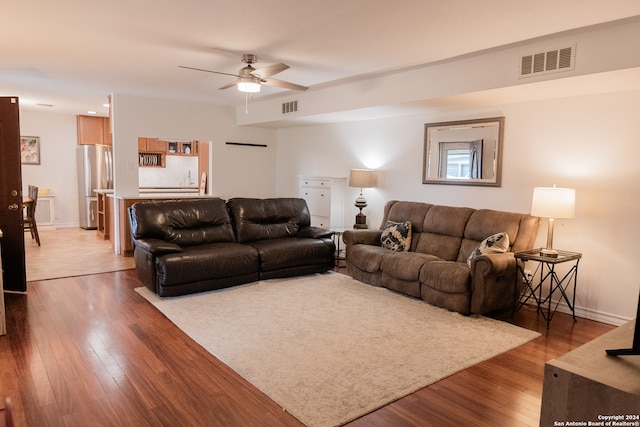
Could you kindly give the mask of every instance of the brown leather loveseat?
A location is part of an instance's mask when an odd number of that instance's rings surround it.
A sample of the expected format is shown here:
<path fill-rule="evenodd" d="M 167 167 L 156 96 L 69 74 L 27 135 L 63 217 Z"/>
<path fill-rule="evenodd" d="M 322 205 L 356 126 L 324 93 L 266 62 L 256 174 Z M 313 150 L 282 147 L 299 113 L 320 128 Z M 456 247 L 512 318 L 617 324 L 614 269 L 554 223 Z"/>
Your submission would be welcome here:
<path fill-rule="evenodd" d="M 330 231 L 310 226 L 310 214 L 305 200 L 296 198 L 254 199 L 244 198 L 231 199 L 226 202 L 218 198 L 188 200 L 141 202 L 134 204 L 129 211 L 136 269 L 138 277 L 146 287 L 161 296 L 173 296 L 222 288 L 264 279 L 324 272 L 334 267 L 335 246 Z"/>
<path fill-rule="evenodd" d="M 377 286 L 381 286 L 422 299 L 431 304 L 464 314 L 475 313 L 480 314 L 507 308 L 513 304 L 516 263 L 513 252 L 532 249 L 541 219 L 530 215 L 482 209 L 478 210 L 462 207 L 439 206 L 426 203 L 403 201 L 390 201 L 385 205 L 381 230 L 346 230 L 343 235 L 346 245 L 346 261 L 349 274 L 357 280 Z M 382 247 L 381 238 L 388 221 L 402 224 L 409 220 L 411 224 L 411 237 L 405 251 L 398 251 Z M 503 253 L 478 254 L 477 250 L 488 236 L 507 233 L 508 238 Z"/>

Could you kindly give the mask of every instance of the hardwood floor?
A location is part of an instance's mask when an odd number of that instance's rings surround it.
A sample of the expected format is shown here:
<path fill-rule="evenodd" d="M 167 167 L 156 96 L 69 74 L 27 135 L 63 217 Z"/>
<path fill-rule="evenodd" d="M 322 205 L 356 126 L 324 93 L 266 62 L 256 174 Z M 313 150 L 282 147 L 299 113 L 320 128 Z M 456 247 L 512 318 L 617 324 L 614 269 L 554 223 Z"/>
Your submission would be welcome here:
<path fill-rule="evenodd" d="M 229 368 L 192 341 L 150 304 L 132 289 L 140 285 L 133 270 L 65 278 L 29 283 L 28 295 L 6 294 L 8 335 L 0 337 L 0 397 L 12 397 L 16 426 L 301 426 L 297 420 Z M 581 319 L 574 324 L 570 316 L 558 313 L 553 319 L 549 333 L 545 331 L 545 322 L 532 310 L 524 309 L 516 314 L 515 324 L 541 332 L 542 336 L 522 346 L 465 370 L 388 405 L 349 424 L 354 426 L 538 426 L 544 363 L 610 330 L 613 326 Z"/>

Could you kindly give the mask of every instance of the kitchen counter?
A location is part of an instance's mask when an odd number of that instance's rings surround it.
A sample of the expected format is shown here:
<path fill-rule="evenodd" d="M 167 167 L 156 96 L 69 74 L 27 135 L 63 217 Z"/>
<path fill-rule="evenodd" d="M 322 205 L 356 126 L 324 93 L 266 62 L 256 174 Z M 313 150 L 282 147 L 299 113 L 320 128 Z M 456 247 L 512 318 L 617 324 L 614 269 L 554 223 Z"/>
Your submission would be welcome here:
<path fill-rule="evenodd" d="M 124 196 L 109 194 L 108 197 L 112 197 L 119 200 L 123 199 L 140 201 L 141 200 L 159 200 L 189 198 L 211 198 L 217 196 L 201 195 L 197 192 L 139 192 L 138 195 L 130 195 Z"/>
<path fill-rule="evenodd" d="M 168 194 L 176 193 L 180 194 L 185 193 L 199 193 L 198 187 L 142 187 L 138 190 L 140 194 L 153 193 L 170 193 Z"/>

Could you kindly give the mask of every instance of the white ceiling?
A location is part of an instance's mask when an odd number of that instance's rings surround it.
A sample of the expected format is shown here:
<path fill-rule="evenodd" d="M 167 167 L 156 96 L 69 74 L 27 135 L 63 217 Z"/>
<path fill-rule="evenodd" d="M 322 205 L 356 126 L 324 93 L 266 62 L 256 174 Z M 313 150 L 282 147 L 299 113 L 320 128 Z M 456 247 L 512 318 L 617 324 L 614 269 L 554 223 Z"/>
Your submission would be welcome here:
<path fill-rule="evenodd" d="M 540 0 L 533 2 L 506 0 L 398 0 L 324 0 L 315 2 L 300 0 L 236 0 L 232 2 L 216 0 L 115 0 L 99 1 L 62 0 L 38 3 L 23 1 L 5 1 L 0 8 L 4 19 L 0 29 L 0 96 L 19 96 L 22 108 L 69 114 L 86 114 L 89 109 L 106 116 L 107 110 L 102 105 L 110 93 L 185 100 L 232 106 L 242 106 L 246 98 L 233 88 L 220 91 L 220 87 L 232 81 L 233 77 L 180 69 L 178 65 L 235 73 L 244 65 L 240 61 L 242 53 L 255 53 L 261 59 L 256 68 L 279 62 L 287 63 L 291 68 L 273 77 L 311 87 L 424 64 L 568 30 L 640 15 L 640 2 L 636 0 Z M 264 87 L 258 97 L 281 93 L 282 89 Z"/>

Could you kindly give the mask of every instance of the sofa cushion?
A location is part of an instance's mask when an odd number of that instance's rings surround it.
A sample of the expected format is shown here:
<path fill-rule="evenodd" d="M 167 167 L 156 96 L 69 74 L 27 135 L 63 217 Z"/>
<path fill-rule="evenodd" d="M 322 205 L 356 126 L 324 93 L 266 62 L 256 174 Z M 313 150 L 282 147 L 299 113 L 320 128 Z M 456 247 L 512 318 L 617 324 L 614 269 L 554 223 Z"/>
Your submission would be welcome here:
<path fill-rule="evenodd" d="M 236 243 L 216 243 L 190 247 L 179 253 L 172 253 L 161 256 L 156 259 L 157 280 L 160 286 L 180 285 L 186 283 L 248 274 L 253 272 L 258 273 L 258 255 L 256 250 L 249 246 Z"/>
<path fill-rule="evenodd" d="M 258 240 L 246 244 L 252 247 L 257 251 L 259 257 L 260 271 L 270 271 L 305 265 L 321 265 L 328 264 L 333 265 L 335 253 L 335 245 L 331 239 L 284 238 L 276 239 Z"/>
<path fill-rule="evenodd" d="M 441 292 L 453 294 L 465 294 L 470 295 L 470 268 L 464 263 L 449 261 L 433 261 L 424 265 L 421 270 L 420 280 L 423 285 Z M 423 289 L 423 294 L 428 291 Z"/>
<path fill-rule="evenodd" d="M 400 223 L 388 221 L 387 222 L 381 236 L 381 247 L 389 249 L 398 252 L 409 250 L 411 244 L 412 226 L 411 222 L 407 221 Z"/>
<path fill-rule="evenodd" d="M 473 252 L 472 252 L 467 259 L 467 263 L 470 268 L 473 259 L 478 256 L 486 254 L 499 253 L 503 253 L 508 251 L 509 247 L 509 237 L 507 233 L 501 232 L 492 235 L 483 240 Z"/>
<path fill-rule="evenodd" d="M 348 248 L 347 255 L 348 262 L 358 268 L 359 270 L 371 273 L 379 272 L 383 256 L 390 253 L 389 250 L 378 246 L 362 244 L 358 244 Z"/>
<path fill-rule="evenodd" d="M 426 214 L 423 226 L 423 232 L 417 245 L 414 251 L 435 255 L 444 260 L 453 261 L 457 260 L 467 221 L 474 211 L 470 208 L 453 207 L 443 206 L 430 206 Z"/>
<path fill-rule="evenodd" d="M 425 254 L 417 252 L 407 252 L 399 253 L 387 251 L 387 254 L 382 257 L 380 268 L 386 275 L 407 281 L 416 281 L 420 279 L 420 273 L 423 266 L 427 263 L 433 261 L 441 261 L 443 260 L 433 255 Z"/>
<path fill-rule="evenodd" d="M 294 198 L 260 199 L 232 198 L 227 203 L 236 234 L 238 243 L 244 243 L 268 239 L 276 239 L 286 237 L 295 237 L 300 229 L 310 226 L 310 215 L 305 199 Z"/>
<path fill-rule="evenodd" d="M 155 201 L 135 203 L 130 209 L 131 229 L 134 239 L 149 238 L 159 239 L 182 246 L 189 246 L 220 242 L 236 242 L 226 205 L 224 200 L 216 198 L 173 201 Z"/>

